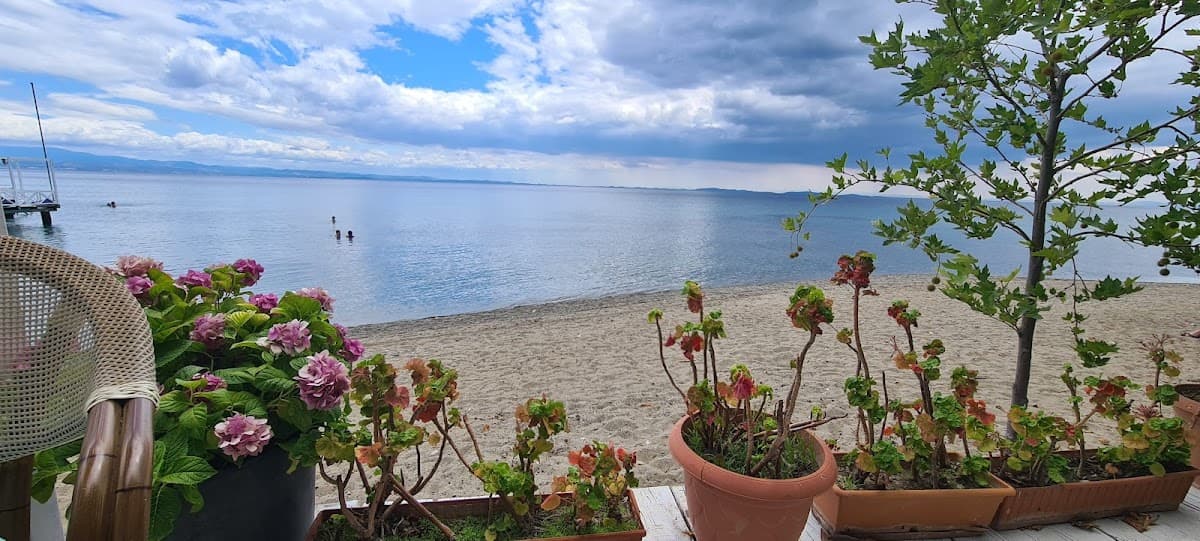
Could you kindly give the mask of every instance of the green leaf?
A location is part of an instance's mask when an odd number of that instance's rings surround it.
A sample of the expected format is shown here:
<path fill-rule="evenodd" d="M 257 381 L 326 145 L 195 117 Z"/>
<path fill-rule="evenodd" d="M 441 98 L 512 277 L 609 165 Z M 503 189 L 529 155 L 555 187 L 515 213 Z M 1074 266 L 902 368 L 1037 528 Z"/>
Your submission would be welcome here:
<path fill-rule="evenodd" d="M 182 505 L 177 491 L 171 487 L 161 486 L 154 490 L 151 497 L 151 508 L 148 540 L 153 541 L 160 541 L 166 538 L 174 528 L 175 522 L 182 509 Z"/>
<path fill-rule="evenodd" d="M 1149 465 L 1149 470 L 1154 476 L 1161 477 L 1166 474 L 1166 470 L 1162 463 L 1155 462 Z"/>
<path fill-rule="evenodd" d="M 208 411 L 205 403 L 199 403 L 182 413 L 179 418 L 179 424 L 180 428 L 186 431 L 191 438 L 204 440 L 205 434 L 208 430 L 208 425 L 207 421 Z"/>
<path fill-rule="evenodd" d="M 304 432 L 309 430 L 313 423 L 313 417 L 312 413 L 300 399 L 296 397 L 290 397 L 285 400 L 280 400 L 274 403 L 276 413 L 281 419 L 295 427 L 297 431 Z"/>
<path fill-rule="evenodd" d="M 197 513 L 204 507 L 204 499 L 196 485 L 178 485 L 179 491 L 185 501 L 191 505 L 190 510 L 191 513 Z"/>
<path fill-rule="evenodd" d="M 271 366 L 265 366 L 257 373 L 253 382 L 254 387 L 265 393 L 272 393 L 280 395 L 287 393 L 296 388 L 297 383 L 281 370 Z"/>
<path fill-rule="evenodd" d="M 162 476 L 156 480 L 163 484 L 186 485 L 197 485 L 216 474 L 216 470 L 202 458 L 193 456 L 184 456 L 176 460 L 166 462 L 163 467 Z"/>

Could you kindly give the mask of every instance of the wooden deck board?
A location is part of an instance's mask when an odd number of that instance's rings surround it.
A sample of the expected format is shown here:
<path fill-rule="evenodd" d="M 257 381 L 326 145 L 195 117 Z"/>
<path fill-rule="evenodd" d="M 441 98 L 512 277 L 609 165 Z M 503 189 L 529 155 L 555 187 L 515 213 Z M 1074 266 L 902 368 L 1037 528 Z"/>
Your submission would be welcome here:
<path fill-rule="evenodd" d="M 1052 525 L 1035 530 L 988 531 L 981 537 L 956 539 L 947 541 L 963 541 L 970 539 L 993 541 L 1179 541 L 1200 540 L 1200 489 L 1193 488 L 1178 511 L 1157 514 L 1157 518 L 1153 526 L 1145 532 L 1140 532 L 1119 518 L 1094 521 L 1095 529 L 1080 528 L 1067 524 Z M 692 539 L 687 520 L 687 508 L 682 486 L 668 487 L 652 487 L 635 489 L 647 531 L 646 541 L 688 541 Z M 802 537 L 802 541 L 821 541 L 820 525 L 811 516 Z M 653 516 L 654 528 L 646 517 L 648 513 Z M 649 511 L 650 506 L 660 506 L 655 511 Z"/>

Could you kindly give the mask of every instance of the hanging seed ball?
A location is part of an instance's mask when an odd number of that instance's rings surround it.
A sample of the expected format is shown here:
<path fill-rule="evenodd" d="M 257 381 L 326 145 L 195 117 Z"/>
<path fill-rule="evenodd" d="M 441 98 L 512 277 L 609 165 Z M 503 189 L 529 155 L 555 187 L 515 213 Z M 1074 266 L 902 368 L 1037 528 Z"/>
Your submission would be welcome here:
<path fill-rule="evenodd" d="M 930 284 L 926 286 L 927 291 L 931 292 L 936 291 L 936 286 L 932 284 Z"/>
<path fill-rule="evenodd" d="M 940 284 L 941 280 L 939 276 L 933 276 L 931 279 L 931 283 L 935 285 Z"/>
<path fill-rule="evenodd" d="M 799 253 L 797 252 L 793 252 L 789 254 L 789 258 L 792 259 L 794 259 L 798 257 Z"/>
<path fill-rule="evenodd" d="M 1167 276 L 1170 274 L 1170 270 L 1167 268 L 1161 268 L 1159 272 L 1160 276 Z"/>
<path fill-rule="evenodd" d="M 1162 258 L 1157 261 L 1157 266 L 1161 267 L 1165 267 L 1169 265 L 1169 259 L 1167 258 Z"/>
<path fill-rule="evenodd" d="M 1057 289 L 1055 288 L 1050 288 L 1049 291 L 1050 295 L 1055 296 L 1058 294 Z"/>
<path fill-rule="evenodd" d="M 1179 227 L 1179 223 L 1175 221 L 1170 221 L 1172 222 L 1168 222 L 1167 226 L 1172 229 L 1178 229 Z"/>
<path fill-rule="evenodd" d="M 796 252 L 798 253 L 803 251 L 804 249 L 805 248 L 801 245 L 798 245 L 796 248 Z"/>

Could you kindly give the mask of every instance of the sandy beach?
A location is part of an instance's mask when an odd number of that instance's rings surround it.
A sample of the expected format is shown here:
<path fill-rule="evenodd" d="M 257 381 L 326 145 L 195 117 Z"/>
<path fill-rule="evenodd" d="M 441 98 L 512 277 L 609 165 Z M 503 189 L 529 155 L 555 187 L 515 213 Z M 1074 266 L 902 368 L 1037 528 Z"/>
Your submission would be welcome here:
<path fill-rule="evenodd" d="M 479 313 L 354 327 L 351 334 L 364 340 L 368 353 L 383 353 L 397 365 L 412 357 L 437 358 L 460 371 L 461 407 L 481 433 L 485 455 L 501 459 L 510 457 L 514 407 L 526 398 L 546 394 L 566 403 L 572 430 L 555 441 L 556 448 L 539 470 L 539 481 L 547 485 L 552 475 L 565 469 L 567 450 L 595 439 L 614 442 L 639 452 L 638 475 L 645 486 L 680 483 L 680 472 L 666 451 L 666 433 L 684 407 L 664 376 L 658 359 L 654 327 L 645 321 L 648 310 L 662 307 L 669 327 L 690 316 L 676 291 L 536 305 Z M 889 366 L 890 338 L 899 330 L 884 312 L 893 299 L 907 299 L 923 314 L 917 340 L 941 338 L 948 347 L 943 366 L 966 365 L 981 371 L 981 394 L 989 404 L 1007 406 L 1015 357 L 1015 334 L 1006 326 L 926 288 L 928 277 L 876 277 L 878 296 L 864 298 L 863 338 L 873 369 L 887 372 L 891 396 L 915 397 L 913 377 Z M 1173 347 L 1186 357 L 1180 381 L 1200 381 L 1200 340 L 1177 336 L 1200 325 L 1200 284 L 1147 284 L 1145 290 L 1127 298 L 1096 303 L 1089 307 L 1088 335 L 1117 341 L 1123 348 L 1105 372 L 1126 374 L 1138 381 L 1147 381 L 1154 374 L 1138 348 L 1138 341 L 1158 332 L 1174 336 Z M 722 369 L 737 361 L 748 364 L 758 379 L 784 391 L 789 365 L 806 336 L 790 326 L 784 312 L 794 284 L 706 289 L 706 308 L 723 310 L 728 338 L 715 344 Z M 1068 328 L 1057 308 L 1040 323 L 1030 395 L 1034 404 L 1063 414 L 1068 410 L 1059 376 L 1063 363 L 1074 360 Z M 853 355 L 829 333 L 819 339 L 807 363 L 798 412 L 818 404 L 835 415 L 846 411 L 840 385 L 854 366 Z M 422 498 L 479 495 L 483 490 L 465 468 L 448 456 L 436 478 L 421 494 Z M 837 328 L 850 323 L 850 288 L 821 285 L 834 298 Z M 823 426 L 819 433 L 852 445 L 854 428 L 848 418 Z M 683 379 L 687 368 L 678 352 L 667 351 L 678 381 Z M 336 493 L 328 485 L 318 484 L 318 503 L 336 503 Z"/>

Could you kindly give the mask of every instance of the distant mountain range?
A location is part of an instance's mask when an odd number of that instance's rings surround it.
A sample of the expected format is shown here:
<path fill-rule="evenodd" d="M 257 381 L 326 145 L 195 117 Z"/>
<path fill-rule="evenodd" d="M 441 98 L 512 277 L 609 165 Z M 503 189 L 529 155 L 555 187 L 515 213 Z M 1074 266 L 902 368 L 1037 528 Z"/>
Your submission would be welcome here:
<path fill-rule="evenodd" d="M 48 153 L 56 171 L 122 172 L 135 173 L 179 174 L 233 176 L 306 177 L 359 179 L 410 180 L 418 181 L 439 180 L 432 177 L 370 174 L 298 169 L 281 169 L 265 167 L 232 166 L 203 164 L 189 161 L 171 161 L 147 160 L 74 151 L 55 147 L 48 147 Z M 43 149 L 35 147 L 0 146 L 0 157 L 29 158 L 41 158 Z"/>

